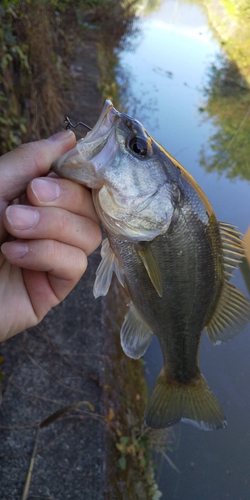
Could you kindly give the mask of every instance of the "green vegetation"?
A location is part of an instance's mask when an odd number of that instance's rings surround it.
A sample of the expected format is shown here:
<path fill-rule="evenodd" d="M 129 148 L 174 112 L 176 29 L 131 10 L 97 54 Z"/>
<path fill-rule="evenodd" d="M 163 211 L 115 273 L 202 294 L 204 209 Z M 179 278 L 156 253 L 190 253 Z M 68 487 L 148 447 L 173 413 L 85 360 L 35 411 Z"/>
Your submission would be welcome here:
<path fill-rule="evenodd" d="M 236 2 L 233 0 L 222 0 L 222 3 L 223 5 L 226 9 L 229 15 L 233 18 L 237 18 L 238 8 L 238 1 Z"/>
<path fill-rule="evenodd" d="M 231 60 L 235 63 L 246 80 L 250 85 L 250 4 L 249 0 L 205 0 L 204 3 L 212 29 L 213 29 Z"/>
<path fill-rule="evenodd" d="M 223 47 L 228 56 L 236 65 L 241 73 L 250 86 L 250 4 L 249 0 L 184 0 L 186 3 L 197 4 L 204 12 L 207 15 L 210 26 L 216 37 Z"/>
<path fill-rule="evenodd" d="M 52 5 L 48 6 L 48 2 L 21 0 L 4 0 L 0 7 L 0 91 L 1 113 L 0 129 L 1 153 L 5 152 L 21 142 L 21 141 L 40 137 L 51 132 L 58 123 L 62 102 L 59 82 L 60 78 L 60 44 L 63 50 L 65 40 L 60 32 L 61 16 L 56 16 Z M 58 30 L 55 25 L 59 25 Z"/>
<path fill-rule="evenodd" d="M 162 0 L 141 0 L 139 3 L 139 7 L 141 12 L 144 14 L 148 14 L 156 10 L 160 7 Z"/>
<path fill-rule="evenodd" d="M 216 66 L 214 63 L 211 67 L 209 75 L 209 84 L 205 90 L 206 102 L 205 106 L 199 110 L 208 117 L 212 119 L 217 128 L 217 132 L 210 138 L 210 148 L 212 153 L 208 154 L 206 148 L 202 149 L 200 164 L 209 172 L 216 171 L 220 173 L 225 172 L 228 178 L 233 178 L 237 176 L 243 179 L 250 180 L 250 168 L 249 164 L 250 148 L 250 89 L 234 63 L 220 57 Z"/>
<path fill-rule="evenodd" d="M 92 41 L 97 48 L 100 77 L 100 91 L 103 97 L 111 99 L 118 106 L 120 90 L 115 80 L 119 49 L 128 43 L 126 36 L 134 34 L 135 0 L 44 0 L 2 0 L 0 7 L 0 139 L 0 154 L 27 140 L 39 139 L 57 131 L 61 125 L 68 105 L 65 101 L 72 86 L 71 66 L 75 61 L 75 50 L 85 42 Z M 121 350 L 119 338 L 117 338 L 117 346 L 112 345 L 109 359 L 108 348 L 104 350 L 108 361 L 105 372 L 106 383 L 104 387 L 105 424 L 109 461 L 107 465 L 109 484 L 106 498 L 123 498 L 124 489 L 130 498 L 139 499 L 158 500 L 161 496 L 154 475 L 154 467 L 151 458 L 152 445 L 155 441 L 150 433 L 142 433 L 143 418 L 147 396 L 147 390 L 141 362 L 128 359 Z M 114 320 L 113 330 L 117 335 L 118 309 L 112 302 L 106 322 Z M 69 406 L 60 410 L 48 418 L 42 425 L 47 425 L 73 407 Z M 161 436 L 159 445 L 163 446 L 162 453 L 165 453 L 166 439 Z"/>
<path fill-rule="evenodd" d="M 116 447 L 120 455 L 118 459 L 118 465 L 126 474 L 131 476 L 131 472 L 133 469 L 133 477 L 134 485 L 130 484 L 130 490 L 133 494 L 133 498 L 153 500 L 157 500 L 162 497 L 162 493 L 159 491 L 158 486 L 155 480 L 155 474 L 154 465 L 151 457 L 152 451 L 150 436 L 150 433 L 140 433 L 138 429 L 137 430 L 130 428 L 131 433 L 127 436 L 122 435 L 122 434 L 118 427 L 116 430 L 117 438 Z M 137 480 L 136 482 L 135 471 L 137 472 Z"/>
<path fill-rule="evenodd" d="M 217 63 L 212 65 L 209 72 L 209 79 L 208 84 L 204 90 L 205 104 L 200 110 L 204 117 L 212 119 L 218 131 L 209 140 L 210 152 L 204 147 L 201 153 L 200 164 L 209 172 L 216 171 L 220 173 L 225 172 L 228 178 L 239 177 L 250 181 L 250 170 L 249 163 L 250 145 L 249 140 L 250 132 L 250 0 L 184 0 L 188 3 L 197 3 L 207 15 L 212 30 L 225 51 L 228 57 L 219 57 Z"/>
<path fill-rule="evenodd" d="M 0 155 L 24 141 L 38 139 L 56 131 L 62 122 L 65 110 L 64 99 L 64 93 L 70 85 L 69 67 L 74 56 L 75 45 L 79 42 L 90 37 L 94 38 L 111 58 L 116 49 L 123 43 L 127 34 L 131 31 L 134 18 L 135 0 L 76 0 L 72 2 L 68 0 L 3 0 L 0 5 Z"/>

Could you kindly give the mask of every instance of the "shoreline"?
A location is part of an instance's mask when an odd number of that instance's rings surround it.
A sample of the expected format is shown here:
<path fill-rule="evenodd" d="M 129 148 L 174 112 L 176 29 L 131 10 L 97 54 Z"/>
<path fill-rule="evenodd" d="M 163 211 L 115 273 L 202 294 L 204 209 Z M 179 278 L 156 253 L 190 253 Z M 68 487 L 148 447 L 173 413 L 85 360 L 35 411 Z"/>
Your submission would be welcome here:
<path fill-rule="evenodd" d="M 83 500 L 124 499 L 124 489 L 129 488 L 129 495 L 136 500 L 142 493 L 144 498 L 150 500 L 157 489 L 147 440 L 140 442 L 136 436 L 142 424 L 147 392 L 141 362 L 127 358 L 120 348 L 119 330 L 126 307 L 125 297 L 118 289 L 117 284 L 113 283 L 108 296 L 95 300 L 92 293 L 95 272 L 99 261 L 99 249 L 89 259 L 88 270 L 72 293 L 59 306 L 52 310 L 38 326 L 30 329 L 3 343 L 0 349 L 5 361 L 3 368 L 5 377 L 1 410 L 1 423 L 2 431 L 0 439 L 2 454 L 0 465 L 3 479 L 0 486 L 0 495 L 2 500 L 21 498 L 34 449 L 35 433 L 39 429 L 38 447 L 28 493 L 46 498 Z M 98 65 L 98 43 L 95 36 L 76 45 L 75 57 L 70 66 L 71 87 L 66 91 L 67 113 L 73 121 L 82 120 L 92 126 L 99 116 L 102 106 L 101 77 Z M 51 419 L 50 423 L 41 430 L 38 426 L 46 419 Z M 54 419 L 54 415 L 59 410 L 63 411 L 60 419 Z M 124 448 L 122 439 L 125 435 L 129 438 Z M 72 409 L 73 405 L 82 401 L 82 405 Z M 64 411 L 70 405 L 72 410 Z M 137 392 L 138 386 L 143 394 Z M 20 448 L 26 452 L 20 454 Z"/>

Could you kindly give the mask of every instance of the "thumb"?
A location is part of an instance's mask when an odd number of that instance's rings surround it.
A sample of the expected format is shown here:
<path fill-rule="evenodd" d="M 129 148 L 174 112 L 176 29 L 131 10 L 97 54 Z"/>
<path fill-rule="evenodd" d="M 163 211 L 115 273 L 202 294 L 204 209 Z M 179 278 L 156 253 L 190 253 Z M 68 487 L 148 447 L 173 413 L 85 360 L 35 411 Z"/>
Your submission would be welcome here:
<path fill-rule="evenodd" d="M 0 201 L 4 202 L 9 202 L 18 197 L 24 192 L 29 182 L 34 178 L 48 174 L 51 164 L 59 158 L 63 154 L 74 147 L 76 141 L 74 133 L 70 130 L 66 130 L 58 133 L 47 139 L 29 143 L 22 145 L 10 152 L 0 157 Z"/>

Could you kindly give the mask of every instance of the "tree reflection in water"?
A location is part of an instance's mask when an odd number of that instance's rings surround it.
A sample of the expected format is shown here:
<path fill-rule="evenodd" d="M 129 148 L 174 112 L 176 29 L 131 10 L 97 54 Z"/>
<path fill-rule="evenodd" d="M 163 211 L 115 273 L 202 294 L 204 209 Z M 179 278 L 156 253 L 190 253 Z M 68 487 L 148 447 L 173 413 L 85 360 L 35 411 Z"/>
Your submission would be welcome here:
<path fill-rule="evenodd" d="M 212 120 L 217 129 L 216 133 L 212 135 L 209 141 L 210 148 L 203 147 L 200 156 L 200 164 L 204 167 L 207 172 L 211 172 L 216 171 L 220 174 L 225 172 L 226 176 L 230 178 L 239 177 L 243 179 L 250 180 L 250 165 L 249 161 L 250 153 L 250 88 L 239 72 L 236 64 L 221 56 L 219 56 L 216 64 L 212 64 L 209 71 L 209 76 L 208 84 L 204 89 L 204 94 L 206 98 L 206 102 L 204 107 L 200 108 L 200 112 L 204 114 L 208 118 Z"/>

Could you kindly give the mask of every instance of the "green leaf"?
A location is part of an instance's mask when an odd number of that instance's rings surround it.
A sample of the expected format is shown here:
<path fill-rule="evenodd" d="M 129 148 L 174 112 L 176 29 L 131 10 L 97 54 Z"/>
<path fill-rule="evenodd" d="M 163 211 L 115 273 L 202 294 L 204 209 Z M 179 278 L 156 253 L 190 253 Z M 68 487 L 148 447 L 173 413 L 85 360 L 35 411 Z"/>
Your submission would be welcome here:
<path fill-rule="evenodd" d="M 143 468 L 145 468 L 146 464 L 146 460 L 144 456 L 141 456 L 139 460 L 140 460 L 140 466 Z"/>
<path fill-rule="evenodd" d="M 26 126 L 22 123 L 20 123 L 20 130 L 22 133 L 26 133 L 27 131 Z"/>
<path fill-rule="evenodd" d="M 126 469 L 126 459 L 124 456 L 122 457 L 118 460 L 118 463 L 121 469 L 124 470 Z"/>
<path fill-rule="evenodd" d="M 130 438 L 126 436 L 122 436 L 121 438 L 120 436 L 120 441 L 123 446 L 125 447 L 129 439 Z"/>
<path fill-rule="evenodd" d="M 124 447 L 122 443 L 116 443 L 116 448 L 122 453 L 125 451 Z"/>
<path fill-rule="evenodd" d="M 158 490 L 153 494 L 152 499 L 153 500 L 158 500 L 162 497 L 162 493 Z"/>

